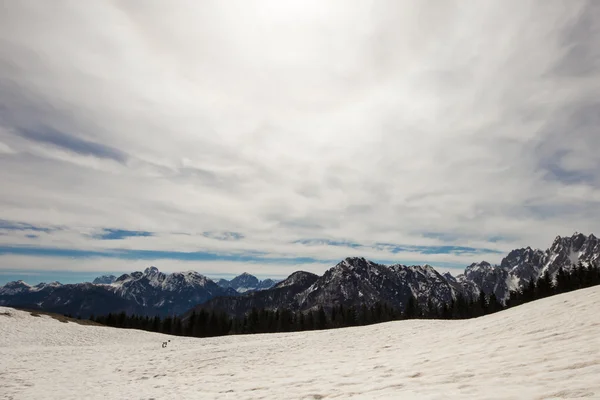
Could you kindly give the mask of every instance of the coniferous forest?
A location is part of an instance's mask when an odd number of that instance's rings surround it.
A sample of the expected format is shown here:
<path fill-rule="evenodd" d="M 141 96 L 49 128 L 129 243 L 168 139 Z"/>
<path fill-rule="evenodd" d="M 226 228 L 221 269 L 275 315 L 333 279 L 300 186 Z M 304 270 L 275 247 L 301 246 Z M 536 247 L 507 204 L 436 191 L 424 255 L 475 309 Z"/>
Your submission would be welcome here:
<path fill-rule="evenodd" d="M 338 305 L 326 310 L 322 307 L 317 310 L 306 312 L 294 312 L 286 310 L 275 311 L 254 309 L 244 318 L 233 318 L 222 312 L 202 310 L 198 312 L 193 312 L 185 322 L 178 316 L 159 318 L 144 317 L 122 313 L 96 317 L 91 316 L 91 320 L 107 326 L 143 330 L 181 336 L 200 337 L 209 337 L 238 334 L 270 333 L 318 330 L 357 326 L 406 319 L 467 319 L 494 313 L 505 309 L 550 296 L 600 284 L 600 268 L 596 265 L 585 267 L 580 263 L 569 271 L 559 270 L 553 280 L 548 273 L 529 284 L 524 290 L 512 293 L 504 306 L 494 295 L 486 296 L 482 292 L 478 298 L 471 299 L 458 296 L 455 300 L 436 308 L 431 301 L 425 305 L 418 303 L 414 297 L 410 298 L 403 310 L 395 309 L 384 303 L 378 303 L 370 307 L 364 305 L 357 308 Z"/>

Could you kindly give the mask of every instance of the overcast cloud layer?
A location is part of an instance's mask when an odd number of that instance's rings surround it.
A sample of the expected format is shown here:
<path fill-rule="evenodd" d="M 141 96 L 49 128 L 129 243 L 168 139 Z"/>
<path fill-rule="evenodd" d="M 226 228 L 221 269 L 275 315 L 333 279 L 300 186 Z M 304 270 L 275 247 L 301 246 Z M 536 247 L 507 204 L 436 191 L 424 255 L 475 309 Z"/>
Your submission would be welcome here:
<path fill-rule="evenodd" d="M 426 262 L 440 266 L 458 266 L 485 259 L 494 263 L 516 246 L 548 247 L 556 235 L 570 235 L 575 231 L 600 233 L 600 3 L 593 1 L 322 1 L 312 0 L 226 1 L 19 1 L 1 2 L 0 11 L 0 270 L 48 269 L 126 271 L 153 264 L 166 271 L 186 269 L 222 273 L 249 272 L 282 276 L 300 268 L 320 272 L 345 256 L 358 255 L 385 262 Z"/>

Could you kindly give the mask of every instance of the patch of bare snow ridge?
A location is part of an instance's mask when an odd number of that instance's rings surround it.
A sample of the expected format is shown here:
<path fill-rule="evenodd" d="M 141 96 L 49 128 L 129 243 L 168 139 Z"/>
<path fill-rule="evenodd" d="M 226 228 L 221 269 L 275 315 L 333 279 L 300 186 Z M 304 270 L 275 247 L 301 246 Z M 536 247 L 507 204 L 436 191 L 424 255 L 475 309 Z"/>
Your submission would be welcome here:
<path fill-rule="evenodd" d="M 600 398 L 600 286 L 548 298 L 485 317 L 463 321 L 416 320 L 394 322 L 362 327 L 313 332 L 235 336 L 205 339 L 182 338 L 131 330 L 63 323 L 45 316 L 33 317 L 28 313 L 0 307 L 0 398 L 15 399 L 182 399 L 343 399 L 350 398 L 373 399 L 523 399 Z M 169 339 L 170 343 L 163 350 L 161 343 Z"/>

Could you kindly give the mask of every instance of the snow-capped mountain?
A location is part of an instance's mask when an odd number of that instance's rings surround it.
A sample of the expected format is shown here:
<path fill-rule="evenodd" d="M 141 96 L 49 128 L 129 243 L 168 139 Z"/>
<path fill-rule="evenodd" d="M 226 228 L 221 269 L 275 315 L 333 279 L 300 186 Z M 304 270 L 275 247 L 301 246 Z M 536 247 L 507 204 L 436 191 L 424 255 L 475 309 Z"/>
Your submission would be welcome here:
<path fill-rule="evenodd" d="M 401 307 L 406 304 L 410 296 L 414 296 L 417 300 L 425 304 L 430 301 L 435 305 L 439 305 L 443 302 L 448 302 L 457 295 L 457 287 L 453 286 L 431 266 L 413 266 L 397 265 L 387 266 L 375 263 L 362 258 L 347 258 L 328 271 L 303 293 L 298 296 L 298 300 L 301 310 L 315 309 L 321 306 L 326 307 L 341 304 L 347 306 L 359 306 L 364 304 L 370 306 L 378 302 L 384 302 L 396 307 Z"/>
<path fill-rule="evenodd" d="M 86 317 L 92 314 L 98 315 L 122 312 L 153 316 L 160 315 L 180 314 L 196 305 L 218 296 L 233 296 L 238 294 L 232 289 L 224 289 L 208 278 L 196 272 L 191 271 L 179 273 L 165 274 L 153 266 L 145 270 L 122 275 L 109 284 L 103 283 L 86 283 L 62 285 L 56 282 L 31 286 L 22 281 L 11 282 L 0 288 L 0 305 L 6 305 L 41 309 L 54 312 L 71 314 Z M 106 279 L 94 280 L 106 283 Z"/>
<path fill-rule="evenodd" d="M 224 289 L 208 278 L 194 271 L 180 272 L 168 274 L 162 273 L 155 267 L 151 267 L 142 272 L 135 272 L 131 274 L 125 274 L 117 278 L 107 289 L 112 291 L 124 298 L 132 301 L 141 306 L 160 311 L 160 314 L 181 314 L 197 304 L 203 303 L 217 296 L 236 295 L 235 291 L 231 289 Z"/>
<path fill-rule="evenodd" d="M 600 262 L 600 240 L 592 234 L 588 236 L 580 233 L 576 233 L 570 237 L 556 237 L 550 248 L 545 251 L 528 247 L 511 251 L 501 262 L 499 266 L 493 266 L 486 262 L 476 263 L 467 267 L 464 274 L 457 277 L 458 281 L 473 283 L 487 294 L 494 293 L 499 301 L 505 302 L 509 296 L 510 291 L 521 290 L 527 286 L 532 279 L 536 280 L 547 272 L 552 279 L 561 267 L 567 271 L 580 262 L 585 266 Z"/>
<path fill-rule="evenodd" d="M 243 273 L 236 277 L 231 280 L 221 279 L 216 283 L 223 288 L 230 288 L 235 290 L 239 293 L 243 293 L 252 291 L 256 291 L 268 289 L 272 287 L 277 283 L 271 279 L 260 280 L 256 277 L 248 273 Z"/>
<path fill-rule="evenodd" d="M 4 286 L 0 288 L 0 296 L 6 296 L 17 295 L 23 293 L 29 292 L 33 287 L 21 280 L 9 282 Z"/>
<path fill-rule="evenodd" d="M 112 275 L 104 275 L 94 279 L 92 283 L 95 284 L 112 284 L 117 278 L 116 276 Z"/>

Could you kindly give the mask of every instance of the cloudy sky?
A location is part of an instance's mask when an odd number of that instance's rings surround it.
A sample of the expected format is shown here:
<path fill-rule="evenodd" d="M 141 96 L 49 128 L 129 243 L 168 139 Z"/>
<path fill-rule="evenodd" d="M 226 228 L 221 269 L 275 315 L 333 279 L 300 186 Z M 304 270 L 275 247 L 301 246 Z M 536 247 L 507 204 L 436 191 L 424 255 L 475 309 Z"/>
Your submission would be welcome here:
<path fill-rule="evenodd" d="M 344 257 L 358 255 L 385 263 L 430 263 L 443 271 L 483 260 L 498 262 L 510 249 L 528 246 L 547 248 L 556 236 L 600 231 L 600 3 L 593 1 L 330 1 L 314 0 L 216 1 L 19 1 L 3 1 L 0 6 L 0 282 L 30 275 L 30 283 L 55 276 L 67 281 L 102 272 L 127 272 L 155 265 L 164 272 L 191 269 L 213 276 L 250 272 L 260 276 L 281 277 L 299 269 L 320 273 Z"/>

